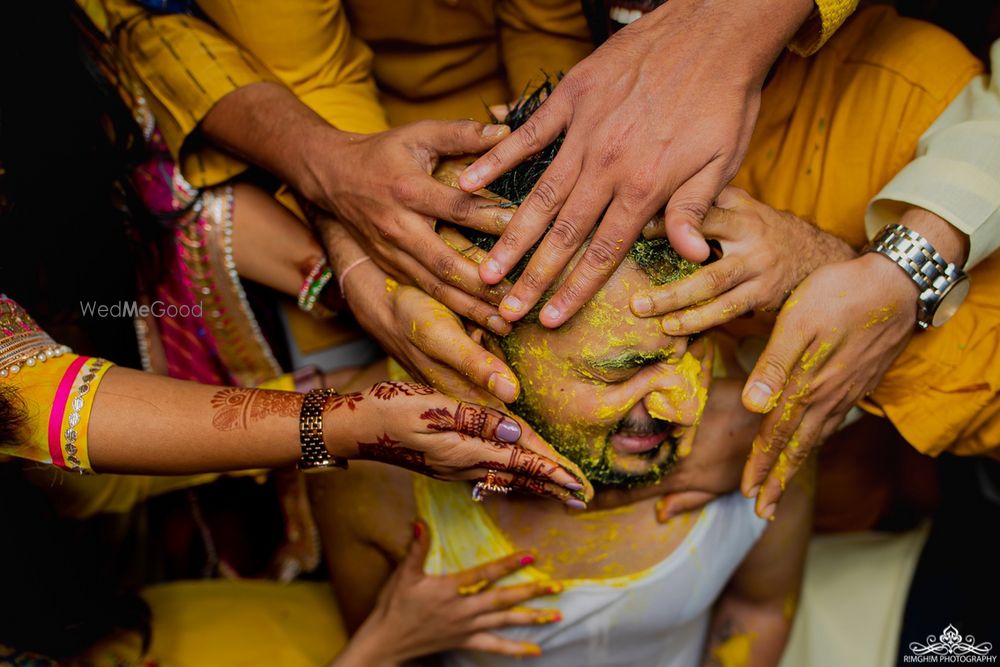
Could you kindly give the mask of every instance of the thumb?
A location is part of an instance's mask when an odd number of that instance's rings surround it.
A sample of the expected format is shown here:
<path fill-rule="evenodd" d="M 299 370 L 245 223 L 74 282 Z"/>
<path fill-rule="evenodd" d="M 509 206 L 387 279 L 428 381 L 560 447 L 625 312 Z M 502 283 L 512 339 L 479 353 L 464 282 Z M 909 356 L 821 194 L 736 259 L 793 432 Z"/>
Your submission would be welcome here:
<path fill-rule="evenodd" d="M 712 205 L 714 199 L 722 187 L 717 169 L 709 165 L 680 186 L 670 198 L 665 209 L 664 220 L 667 236 L 673 248 L 683 257 L 693 262 L 702 262 L 709 257 L 709 247 L 701 231 L 702 224 Z"/>
<path fill-rule="evenodd" d="M 717 494 L 701 491 L 688 491 L 664 495 L 656 504 L 656 518 L 659 523 L 665 523 L 672 518 L 681 514 L 699 509 L 718 497 Z"/>
<path fill-rule="evenodd" d="M 407 554 L 400 567 L 401 571 L 410 576 L 423 576 L 424 570 L 424 564 L 429 550 L 430 542 L 430 538 L 429 529 L 426 523 L 421 519 L 416 519 L 413 524 L 413 537 Z"/>

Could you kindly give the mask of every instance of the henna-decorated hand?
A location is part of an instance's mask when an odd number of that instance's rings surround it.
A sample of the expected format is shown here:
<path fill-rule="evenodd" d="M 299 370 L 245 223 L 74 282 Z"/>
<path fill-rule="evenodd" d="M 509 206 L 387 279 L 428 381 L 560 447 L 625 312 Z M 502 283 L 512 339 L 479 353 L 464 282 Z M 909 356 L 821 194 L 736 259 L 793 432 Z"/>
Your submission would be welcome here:
<path fill-rule="evenodd" d="M 362 392 L 334 396 L 327 401 L 325 423 L 327 448 L 337 456 L 373 460 L 400 466 L 436 478 L 452 480 L 476 480 L 484 478 L 490 469 L 503 473 L 504 483 L 521 490 L 556 499 L 573 507 L 580 507 L 592 492 L 579 471 L 560 457 L 542 440 L 518 420 L 495 409 L 453 399 L 424 384 L 383 381 Z"/>
<path fill-rule="evenodd" d="M 521 606 L 528 600 L 557 593 L 562 587 L 556 582 L 534 582 L 498 587 L 492 586 L 495 582 L 533 562 L 533 555 L 521 552 L 457 573 L 437 576 L 425 574 L 422 568 L 431 542 L 426 524 L 419 521 L 414 526 L 415 537 L 408 554 L 380 592 L 375 608 L 358 631 L 347 648 L 330 667 L 395 667 L 417 657 L 450 650 L 464 649 L 520 657 L 541 655 L 539 646 L 506 638 L 492 632 L 505 627 L 559 622 L 563 616 L 556 609 Z"/>

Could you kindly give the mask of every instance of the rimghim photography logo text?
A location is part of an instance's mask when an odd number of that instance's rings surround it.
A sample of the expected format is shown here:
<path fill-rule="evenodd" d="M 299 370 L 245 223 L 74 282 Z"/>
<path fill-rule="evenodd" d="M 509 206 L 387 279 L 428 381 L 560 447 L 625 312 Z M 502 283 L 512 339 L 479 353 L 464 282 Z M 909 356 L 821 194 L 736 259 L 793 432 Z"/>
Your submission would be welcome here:
<path fill-rule="evenodd" d="M 991 664 L 997 662 L 997 656 L 993 654 L 993 645 L 988 642 L 977 643 L 974 637 L 970 635 L 964 637 L 954 625 L 949 624 L 942 632 L 940 637 L 928 636 L 925 644 L 917 642 L 910 642 L 909 647 L 910 655 L 903 655 L 903 663 L 920 663 L 931 664 L 954 663 L 982 663 Z"/>

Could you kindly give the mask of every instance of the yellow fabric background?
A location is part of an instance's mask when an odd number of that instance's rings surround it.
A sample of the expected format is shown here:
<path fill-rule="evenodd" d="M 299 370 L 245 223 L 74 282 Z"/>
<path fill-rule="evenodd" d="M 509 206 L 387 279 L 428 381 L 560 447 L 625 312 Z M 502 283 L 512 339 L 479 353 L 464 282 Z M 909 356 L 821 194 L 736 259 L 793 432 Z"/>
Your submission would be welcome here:
<path fill-rule="evenodd" d="M 328 664 L 346 643 L 346 634 L 333 596 L 327 583 L 299 582 L 285 585 L 266 581 L 216 581 L 173 582 L 144 589 L 143 596 L 152 609 L 153 641 L 146 659 L 154 661 L 158 667 L 188 667 L 209 664 L 213 667 L 315 667 Z"/>

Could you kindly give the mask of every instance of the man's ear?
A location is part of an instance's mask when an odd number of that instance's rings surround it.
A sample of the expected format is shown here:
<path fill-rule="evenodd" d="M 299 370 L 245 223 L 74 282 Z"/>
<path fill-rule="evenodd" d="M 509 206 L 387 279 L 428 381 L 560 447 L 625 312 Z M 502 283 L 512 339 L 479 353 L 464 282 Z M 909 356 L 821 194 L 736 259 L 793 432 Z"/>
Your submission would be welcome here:
<path fill-rule="evenodd" d="M 468 321 L 465 324 L 466 331 L 470 338 L 485 349 L 499 358 L 500 360 L 509 365 L 509 362 L 503 349 L 496 335 L 487 331 L 474 322 Z"/>

